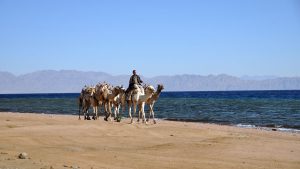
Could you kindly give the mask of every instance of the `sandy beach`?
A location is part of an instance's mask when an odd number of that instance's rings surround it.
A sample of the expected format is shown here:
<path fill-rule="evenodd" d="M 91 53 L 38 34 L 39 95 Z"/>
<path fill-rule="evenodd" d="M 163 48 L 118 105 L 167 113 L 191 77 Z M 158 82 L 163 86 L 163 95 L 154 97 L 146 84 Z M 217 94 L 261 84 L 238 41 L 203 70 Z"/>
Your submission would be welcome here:
<path fill-rule="evenodd" d="M 248 129 L 229 126 L 210 124 L 197 123 L 175 122 L 160 120 L 155 125 L 151 123 L 147 125 L 140 123 L 128 124 L 130 120 L 126 119 L 120 123 L 114 122 L 106 122 L 102 119 L 95 121 L 90 121 L 78 120 L 78 116 L 64 115 L 56 115 L 0 112 L 0 169 L 23 169 L 78 168 L 87 169 L 116 168 L 194 168 L 211 169 L 215 168 L 224 169 L 230 168 L 231 169 L 253 168 L 258 169 L 275 169 L 279 168 L 286 169 L 300 169 L 300 134 L 276 131 L 268 131 L 256 129 Z M 28 159 L 19 159 L 18 155 L 25 151 L 28 155 Z"/>

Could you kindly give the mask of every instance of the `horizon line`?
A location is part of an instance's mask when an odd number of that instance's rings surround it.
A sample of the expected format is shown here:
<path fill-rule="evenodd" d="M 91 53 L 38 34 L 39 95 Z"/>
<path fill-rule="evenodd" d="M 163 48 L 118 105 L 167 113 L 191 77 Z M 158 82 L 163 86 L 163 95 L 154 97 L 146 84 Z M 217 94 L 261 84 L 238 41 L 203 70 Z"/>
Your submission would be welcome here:
<path fill-rule="evenodd" d="M 246 77 L 253 78 L 268 77 L 272 79 L 277 78 L 287 78 L 285 77 L 291 78 L 296 77 L 300 77 L 300 75 L 278 75 L 243 75 L 237 76 L 239 75 L 233 75 L 225 73 L 220 73 L 202 74 L 184 73 L 180 73 L 182 74 L 163 75 L 165 74 L 159 75 L 150 76 L 145 76 L 141 74 L 138 75 L 148 78 L 152 78 L 162 76 L 182 76 L 186 75 L 199 76 L 217 76 L 224 75 L 236 77 L 241 78 L 248 78 Z M 129 76 L 132 74 L 112 74 L 107 72 L 94 70 L 85 70 L 67 69 L 45 69 L 41 70 L 38 70 L 32 71 L 25 73 L 16 73 L 4 70 L 0 70 L 0 72 L 9 73 L 17 77 L 20 76 L 33 73 L 47 71 L 54 71 L 58 72 L 65 71 L 74 71 L 87 73 L 91 72 L 96 73 L 103 73 L 107 74 L 111 76 Z"/>
<path fill-rule="evenodd" d="M 162 93 L 171 92 L 181 92 L 179 93 L 186 92 L 255 92 L 272 91 L 300 91 L 300 89 L 283 89 L 277 90 L 269 89 L 271 90 L 266 89 L 258 90 L 260 89 L 254 90 L 247 90 L 243 89 L 245 90 L 192 90 L 180 91 L 176 91 L 170 90 L 162 91 Z M 0 95 L 13 95 L 26 94 L 31 95 L 54 94 L 80 94 L 80 92 L 60 92 L 62 93 L 56 92 L 51 92 L 29 93 L 23 92 L 25 93 L 0 93 Z"/>

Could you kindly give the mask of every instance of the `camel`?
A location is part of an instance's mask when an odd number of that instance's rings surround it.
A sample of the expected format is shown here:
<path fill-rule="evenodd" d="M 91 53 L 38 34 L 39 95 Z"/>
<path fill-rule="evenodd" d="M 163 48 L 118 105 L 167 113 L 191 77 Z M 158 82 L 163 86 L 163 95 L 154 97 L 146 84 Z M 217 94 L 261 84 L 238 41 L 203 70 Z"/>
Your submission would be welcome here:
<path fill-rule="evenodd" d="M 107 121 L 108 116 L 110 119 L 110 121 L 112 121 L 111 117 L 112 111 L 111 113 L 111 108 L 112 108 L 115 97 L 117 97 L 118 96 L 121 91 L 122 93 L 122 88 L 118 86 L 114 87 L 111 86 L 106 84 L 107 85 L 103 85 L 102 89 L 104 101 L 105 107 L 106 105 L 107 109 L 106 117 L 103 119 Z"/>
<path fill-rule="evenodd" d="M 114 99 L 112 103 L 114 108 L 114 120 L 117 120 L 118 117 L 120 117 L 120 108 L 122 108 L 121 112 L 124 112 L 124 110 L 126 103 L 125 90 L 126 90 L 122 85 L 119 93 Z"/>
<path fill-rule="evenodd" d="M 81 110 L 84 114 L 84 120 L 88 120 L 90 119 L 89 116 L 88 109 L 90 108 L 91 104 L 91 99 L 93 96 L 95 92 L 95 88 L 91 87 L 84 87 L 86 88 L 82 89 L 80 96 L 78 97 L 79 113 L 79 120 L 81 120 L 80 113 L 81 115 Z"/>
<path fill-rule="evenodd" d="M 156 92 L 145 102 L 148 106 L 149 104 L 149 118 L 146 120 L 149 121 L 151 117 L 152 114 L 153 122 L 155 125 L 156 123 L 156 121 L 154 117 L 154 113 L 153 108 L 155 103 L 158 99 L 161 93 L 164 88 L 165 87 L 161 84 L 158 84 Z M 140 115 L 139 116 L 140 118 Z"/>
<path fill-rule="evenodd" d="M 97 120 L 99 116 L 98 113 L 98 108 L 102 108 L 99 106 L 103 105 L 104 107 L 104 111 L 107 112 L 107 108 L 105 103 L 104 105 L 105 99 L 103 95 L 103 88 L 107 86 L 108 84 L 105 82 L 101 83 L 98 83 L 95 87 L 95 92 L 92 98 L 91 97 L 91 101 L 93 108 L 94 113 L 96 117 Z"/>
<path fill-rule="evenodd" d="M 144 107 L 145 103 L 153 94 L 155 90 L 153 86 L 150 85 L 146 87 L 145 88 L 144 90 L 142 86 L 134 85 L 135 88 L 132 93 L 131 100 L 127 100 L 127 102 L 129 110 L 129 116 L 131 120 L 131 123 L 133 123 L 133 119 L 131 113 L 131 106 L 133 106 L 133 111 L 135 115 L 136 112 L 136 108 L 138 104 L 139 106 L 139 111 L 141 111 L 143 120 L 143 122 L 147 123 L 145 117 Z"/>
<path fill-rule="evenodd" d="M 103 101 L 103 99 L 101 91 L 97 90 L 99 89 L 95 87 L 93 87 L 95 90 L 93 94 L 90 98 L 90 103 L 93 108 L 93 119 L 96 120 L 97 120 L 99 116 L 98 113 L 98 107 L 102 105 Z"/>
<path fill-rule="evenodd" d="M 99 95 L 101 95 L 100 99 L 98 99 L 100 103 L 104 103 L 105 111 L 107 115 L 109 112 L 108 108 L 109 109 L 113 108 L 114 108 L 114 119 L 115 121 L 120 114 L 120 108 L 122 108 L 122 112 L 124 112 L 125 104 L 126 106 L 125 95 L 125 88 L 122 87 L 124 86 L 118 87 L 118 86 L 114 88 L 114 87 L 104 82 L 105 83 L 100 84 L 96 86 L 96 90 L 95 97 L 98 98 L 98 93 L 102 93 Z M 118 95 L 114 96 L 116 97 L 110 96 L 109 102 L 111 107 L 109 108 L 108 101 L 109 100 L 105 100 L 106 96 L 104 96 L 104 92 L 107 88 L 109 90 L 108 93 L 114 93 L 114 92 L 112 91 L 117 90 L 115 93 L 116 94 Z M 116 93 L 120 93 L 118 94 Z"/>
<path fill-rule="evenodd" d="M 91 97 L 90 98 L 91 105 L 93 108 L 93 115 L 94 113 L 93 118 L 94 120 L 98 119 L 98 106 L 102 104 L 101 103 L 97 98 L 95 94 Z"/>

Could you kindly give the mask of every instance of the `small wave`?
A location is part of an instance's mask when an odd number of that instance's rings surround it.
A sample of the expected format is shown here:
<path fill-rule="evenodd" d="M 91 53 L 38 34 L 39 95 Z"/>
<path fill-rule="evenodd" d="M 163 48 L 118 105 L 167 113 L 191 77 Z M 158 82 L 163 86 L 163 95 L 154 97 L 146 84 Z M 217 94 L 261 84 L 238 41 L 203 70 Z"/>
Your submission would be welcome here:
<path fill-rule="evenodd" d="M 176 118 L 162 118 L 163 120 L 172 121 L 188 122 L 198 122 L 209 123 L 212 121 L 208 120 L 204 120 L 194 119 L 190 119 Z"/>
<path fill-rule="evenodd" d="M 270 131 L 278 131 L 285 132 L 296 133 L 300 133 L 300 129 L 290 128 L 286 128 L 282 126 L 270 125 L 262 126 L 258 126 L 250 124 L 225 124 L 225 123 L 221 125 L 230 125 L 235 126 L 241 128 L 247 128 L 260 129 Z M 185 119 L 167 118 L 163 118 L 163 120 L 173 121 L 188 122 L 198 122 L 214 124 L 221 124 L 219 123 L 212 123 L 211 121 L 207 121 L 191 119 Z"/>
<path fill-rule="evenodd" d="M 300 130 L 298 129 L 282 128 L 277 128 L 278 131 L 288 132 L 299 133 L 300 133 Z"/>
<path fill-rule="evenodd" d="M 300 130 L 299 129 L 289 128 L 285 128 L 274 125 L 261 126 L 252 125 L 248 124 L 236 124 L 238 125 L 234 125 L 241 128 L 248 128 L 261 129 L 269 131 L 280 131 L 285 132 L 296 133 L 300 133 Z"/>
<path fill-rule="evenodd" d="M 244 128 L 257 128 L 257 126 L 248 124 L 238 124 L 235 126 L 239 127 Z"/>

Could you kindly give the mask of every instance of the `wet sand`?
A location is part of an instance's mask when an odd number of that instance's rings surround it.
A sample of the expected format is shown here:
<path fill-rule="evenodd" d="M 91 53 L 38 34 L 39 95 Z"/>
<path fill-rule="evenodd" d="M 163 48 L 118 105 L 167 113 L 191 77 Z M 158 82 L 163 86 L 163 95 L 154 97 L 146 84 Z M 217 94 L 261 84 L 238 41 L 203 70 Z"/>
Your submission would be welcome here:
<path fill-rule="evenodd" d="M 106 122 L 102 119 L 89 121 L 79 120 L 77 116 L 65 115 L 55 115 L 20 113 L 0 112 L 0 169 L 16 168 L 23 169 L 77 168 L 86 169 L 111 168 L 115 169 L 122 168 L 173 168 L 230 169 L 252 169 L 267 168 L 300 169 L 300 134 L 275 131 L 268 131 L 256 129 L 249 129 L 212 124 L 177 122 L 159 120 L 157 124 L 152 123 L 148 124 L 139 123 L 129 124 L 129 119 L 122 120 L 121 123 L 115 122 Z M 29 159 L 19 159 L 18 156 L 22 152 L 28 153 Z"/>

